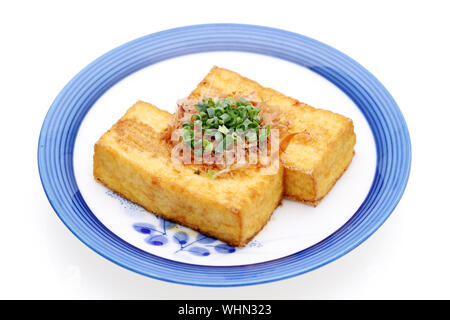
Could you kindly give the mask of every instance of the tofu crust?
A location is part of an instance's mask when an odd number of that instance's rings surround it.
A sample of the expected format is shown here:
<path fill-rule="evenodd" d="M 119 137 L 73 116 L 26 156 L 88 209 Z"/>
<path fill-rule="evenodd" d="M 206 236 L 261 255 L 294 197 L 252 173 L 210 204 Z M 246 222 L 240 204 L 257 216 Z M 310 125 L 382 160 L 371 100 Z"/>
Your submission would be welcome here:
<path fill-rule="evenodd" d="M 315 108 L 257 83 L 232 71 L 214 66 L 189 97 L 193 99 L 219 95 L 255 95 L 268 106 L 281 113 L 280 120 L 289 123 L 289 133 L 295 134 L 281 156 L 281 166 L 275 169 L 273 174 L 268 174 L 257 168 L 247 168 L 235 171 L 232 175 L 219 176 L 216 180 L 195 173 L 197 166 L 175 163 L 171 158 L 171 147 L 163 136 L 172 115 L 148 103 L 139 101 L 99 139 L 94 148 L 94 176 L 96 180 L 123 197 L 166 219 L 188 227 L 237 247 L 243 247 L 264 228 L 277 206 L 281 204 L 283 197 L 315 206 L 325 197 L 349 166 L 355 153 L 354 149 L 356 138 L 352 120 L 330 111 Z"/>
<path fill-rule="evenodd" d="M 307 133 L 309 139 L 305 139 L 298 135 L 293 138 L 284 152 L 281 156 L 281 161 L 285 167 L 284 176 L 284 197 L 315 206 L 320 202 L 336 183 L 346 170 L 353 158 L 356 139 L 352 120 L 336 113 L 321 109 L 317 109 L 272 89 L 264 87 L 254 81 L 242 76 L 235 72 L 214 66 L 207 75 L 192 92 L 189 97 L 195 99 L 200 99 L 207 96 L 224 95 L 241 95 L 245 96 L 253 94 L 268 105 L 281 112 L 281 120 L 290 124 L 289 133 Z"/>
<path fill-rule="evenodd" d="M 267 223 L 275 209 L 281 202 L 283 190 L 283 167 L 276 169 L 272 175 L 264 174 L 261 169 L 251 168 L 236 171 L 232 176 L 220 176 L 214 179 L 201 175 L 194 174 L 195 166 L 179 164 L 171 160 L 170 147 L 163 138 L 163 133 L 171 117 L 170 113 L 160 110 L 151 104 L 139 101 L 109 130 L 97 142 L 94 149 L 94 175 L 95 179 L 125 198 L 166 219 L 191 228 L 209 236 L 217 238 L 231 245 L 241 247 L 250 241 Z"/>

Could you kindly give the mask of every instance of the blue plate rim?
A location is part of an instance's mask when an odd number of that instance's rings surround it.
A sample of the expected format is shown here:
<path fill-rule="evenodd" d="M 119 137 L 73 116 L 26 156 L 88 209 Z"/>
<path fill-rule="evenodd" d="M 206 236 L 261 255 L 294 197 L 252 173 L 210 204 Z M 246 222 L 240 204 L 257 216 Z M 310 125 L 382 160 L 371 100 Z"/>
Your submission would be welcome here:
<path fill-rule="evenodd" d="M 262 26 L 238 24 L 203 24 L 176 28 L 158 32 L 133 40 L 110 51 L 95 60 L 78 73 L 59 93 L 46 115 L 40 134 L 38 148 L 38 164 L 41 181 L 47 197 L 55 212 L 71 232 L 91 249 L 107 259 L 125 268 L 146 276 L 175 283 L 215 287 L 252 285 L 285 279 L 311 271 L 335 260 L 357 247 L 379 228 L 390 215 L 400 200 L 406 187 L 411 167 L 411 145 L 407 125 L 399 108 L 385 87 L 368 71 L 353 59 L 333 48 L 316 40 L 288 31 Z M 377 150 L 377 167 L 372 186 L 364 202 L 348 222 L 338 230 L 317 244 L 286 257 L 251 265 L 227 267 L 194 265 L 165 259 L 136 248 L 111 232 L 97 219 L 86 204 L 77 186 L 73 171 L 73 147 L 80 124 L 97 99 L 113 85 L 132 73 L 152 64 L 183 55 L 213 51 L 240 51 L 269 55 L 301 65 L 319 74 L 337 86 L 354 101 L 367 120 L 374 136 Z"/>

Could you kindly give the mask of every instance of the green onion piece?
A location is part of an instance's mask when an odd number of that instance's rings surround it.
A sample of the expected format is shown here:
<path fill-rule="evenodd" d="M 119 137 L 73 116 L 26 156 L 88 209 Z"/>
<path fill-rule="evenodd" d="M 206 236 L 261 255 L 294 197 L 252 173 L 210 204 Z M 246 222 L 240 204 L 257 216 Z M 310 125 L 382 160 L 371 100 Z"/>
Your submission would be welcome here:
<path fill-rule="evenodd" d="M 213 127 L 218 127 L 219 123 L 218 122 L 218 118 L 216 117 L 212 118 L 211 118 L 206 121 L 206 126 L 210 128 Z"/>
<path fill-rule="evenodd" d="M 230 131 L 229 130 L 226 126 L 220 126 L 218 129 L 218 131 L 224 134 L 226 134 Z"/>
<path fill-rule="evenodd" d="M 260 127 L 258 126 L 260 125 L 256 122 L 252 122 L 248 124 L 248 128 L 253 129 Z"/>
<path fill-rule="evenodd" d="M 222 119 L 224 123 L 225 123 L 231 119 L 230 115 L 226 113 L 225 113 L 221 115 L 220 118 L 221 119 Z"/>
<path fill-rule="evenodd" d="M 252 122 L 248 119 L 246 119 L 243 123 L 246 129 L 248 126 L 248 125 Z"/>
<path fill-rule="evenodd" d="M 214 170 L 210 170 L 212 169 L 208 170 L 207 175 L 208 178 L 214 179 L 216 174 L 216 171 Z"/>
<path fill-rule="evenodd" d="M 192 140 L 193 135 L 193 131 L 191 129 L 185 128 L 184 128 L 181 135 L 182 141 L 187 142 Z"/>
<path fill-rule="evenodd" d="M 207 113 L 209 117 L 210 118 L 211 118 L 215 116 L 215 110 L 213 108 L 209 108 L 207 109 Z"/>

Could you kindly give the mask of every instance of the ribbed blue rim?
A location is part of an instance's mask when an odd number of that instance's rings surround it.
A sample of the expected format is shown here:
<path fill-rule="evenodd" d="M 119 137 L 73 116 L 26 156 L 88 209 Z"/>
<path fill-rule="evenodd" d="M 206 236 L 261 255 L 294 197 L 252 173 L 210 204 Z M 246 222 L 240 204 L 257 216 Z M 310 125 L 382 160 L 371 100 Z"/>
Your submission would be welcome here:
<path fill-rule="evenodd" d="M 148 35 L 125 44 L 105 54 L 87 66 L 70 81 L 58 95 L 50 108 L 42 126 L 38 149 L 38 161 L 41 180 L 48 198 L 55 211 L 68 228 L 85 244 L 104 257 L 132 271 L 154 278 L 177 283 L 204 286 L 234 286 L 258 284 L 292 277 L 320 267 L 340 257 L 356 247 L 380 227 L 394 209 L 403 194 L 409 175 L 411 159 L 411 146 L 407 126 L 401 113 L 393 98 L 380 82 L 358 63 L 337 50 L 315 40 L 292 32 L 261 26 L 234 24 L 208 24 L 176 28 Z M 73 149 L 78 130 L 86 114 L 98 99 L 112 86 L 135 71 L 164 60 L 185 55 L 212 51 L 238 51 L 256 53 L 280 58 L 308 68 L 332 82 L 350 97 L 366 117 L 374 136 L 377 152 L 376 173 L 368 195 L 360 207 L 348 222 L 337 231 L 322 241 L 304 250 L 286 257 L 252 265 L 226 267 L 192 265 L 165 259 L 138 249 L 115 235 L 97 219 L 85 202 L 76 183 L 73 166 Z"/>

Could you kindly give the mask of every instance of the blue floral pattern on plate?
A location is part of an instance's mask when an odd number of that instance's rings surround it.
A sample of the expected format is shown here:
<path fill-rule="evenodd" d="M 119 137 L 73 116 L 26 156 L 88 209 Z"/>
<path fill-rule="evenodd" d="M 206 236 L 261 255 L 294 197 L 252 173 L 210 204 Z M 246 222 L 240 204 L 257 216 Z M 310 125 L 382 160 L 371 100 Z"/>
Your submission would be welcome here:
<path fill-rule="evenodd" d="M 236 251 L 234 247 L 221 242 L 217 239 L 211 238 L 200 233 L 193 240 L 185 231 L 174 231 L 176 224 L 159 217 L 158 218 L 161 223 L 162 229 L 158 229 L 154 225 L 147 223 L 133 223 L 133 229 L 142 234 L 146 235 L 145 242 L 154 246 L 162 246 L 171 241 L 179 245 L 179 249 L 173 253 L 184 251 L 196 256 L 203 257 L 207 257 L 213 253 L 228 254 L 232 253 Z"/>
<path fill-rule="evenodd" d="M 132 228 L 137 232 L 145 236 L 144 239 L 145 243 L 152 246 L 164 246 L 170 243 L 175 243 L 178 247 L 174 254 L 181 252 L 187 252 L 193 256 L 202 257 L 207 257 L 214 253 L 223 254 L 230 254 L 235 252 L 236 248 L 220 241 L 197 232 L 193 230 L 189 231 L 195 235 L 190 235 L 186 232 L 181 230 L 179 225 L 156 215 L 148 212 L 140 206 L 132 202 L 109 190 L 105 194 L 117 200 L 122 207 L 128 212 L 137 211 L 144 211 L 156 219 L 156 223 L 140 222 L 133 223 Z"/>

